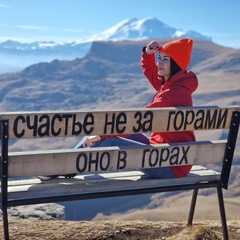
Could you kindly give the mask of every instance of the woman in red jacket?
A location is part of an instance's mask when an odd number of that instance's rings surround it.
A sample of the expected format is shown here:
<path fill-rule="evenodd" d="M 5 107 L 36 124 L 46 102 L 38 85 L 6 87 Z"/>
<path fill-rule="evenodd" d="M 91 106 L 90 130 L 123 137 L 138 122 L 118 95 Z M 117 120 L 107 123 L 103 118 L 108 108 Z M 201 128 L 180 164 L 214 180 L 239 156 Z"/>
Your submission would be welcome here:
<path fill-rule="evenodd" d="M 198 81 L 195 74 L 186 70 L 190 62 L 193 42 L 191 38 L 185 38 L 170 42 L 162 46 L 157 41 L 153 41 L 143 48 L 141 59 L 141 64 L 143 72 L 156 91 L 156 92 L 150 104 L 146 106 L 147 108 L 160 107 L 177 107 L 192 106 L 192 94 L 196 89 L 198 85 Z M 148 138 L 142 134 L 125 135 L 121 137 L 113 136 L 92 136 L 84 138 L 76 147 L 92 147 L 115 146 L 124 146 L 144 144 L 154 144 L 167 143 L 182 142 L 195 141 L 195 137 L 193 131 L 188 131 L 184 132 L 168 132 L 164 133 L 154 132 Z M 142 170 L 145 173 L 152 177 L 159 178 L 168 178 L 183 177 L 187 175 L 191 169 L 191 166 L 177 166 L 173 167 L 169 167 L 148 169 Z M 156 65 L 155 56 L 158 52 L 158 62 Z"/>

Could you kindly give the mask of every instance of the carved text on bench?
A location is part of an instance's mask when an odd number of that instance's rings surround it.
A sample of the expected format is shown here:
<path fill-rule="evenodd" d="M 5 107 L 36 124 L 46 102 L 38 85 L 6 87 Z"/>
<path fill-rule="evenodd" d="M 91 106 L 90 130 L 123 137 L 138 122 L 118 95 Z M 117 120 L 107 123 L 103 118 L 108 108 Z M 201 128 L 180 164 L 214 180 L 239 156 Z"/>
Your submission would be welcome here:
<path fill-rule="evenodd" d="M 189 125 L 192 125 L 195 131 L 196 130 L 207 128 L 212 129 L 217 129 L 225 126 L 228 115 L 228 109 L 215 109 L 212 111 L 208 109 L 188 110 L 171 110 L 167 112 L 168 116 L 163 116 L 165 120 L 161 119 L 162 115 L 157 116 L 157 113 L 147 109 L 144 111 L 137 111 L 130 114 L 133 114 L 129 117 L 127 113 L 123 112 L 112 112 L 106 113 L 102 116 L 99 117 L 97 113 L 80 113 L 58 114 L 50 115 L 46 114 L 38 115 L 17 115 L 13 122 L 13 133 L 15 137 L 20 138 L 24 137 L 25 133 L 30 130 L 33 137 L 64 136 L 72 135 L 73 136 L 94 134 L 97 127 L 102 134 L 122 134 L 131 132 L 134 133 L 157 131 L 183 131 L 187 130 Z"/>
<path fill-rule="evenodd" d="M 82 152 L 77 157 L 76 165 L 77 171 L 81 173 L 84 172 L 100 171 L 121 170 L 127 169 L 130 162 L 128 158 L 128 150 L 119 150 L 117 156 L 111 156 L 110 151 L 106 151 L 88 152 L 90 153 Z M 186 165 L 190 164 L 188 161 L 188 153 L 190 149 L 190 146 L 177 146 L 170 148 L 160 148 L 155 147 L 151 148 L 142 148 L 142 155 L 137 158 L 142 160 L 139 163 L 139 168 L 150 168 L 161 167 L 166 164 L 171 166 L 178 165 Z M 129 156 L 133 155 L 129 150 Z"/>

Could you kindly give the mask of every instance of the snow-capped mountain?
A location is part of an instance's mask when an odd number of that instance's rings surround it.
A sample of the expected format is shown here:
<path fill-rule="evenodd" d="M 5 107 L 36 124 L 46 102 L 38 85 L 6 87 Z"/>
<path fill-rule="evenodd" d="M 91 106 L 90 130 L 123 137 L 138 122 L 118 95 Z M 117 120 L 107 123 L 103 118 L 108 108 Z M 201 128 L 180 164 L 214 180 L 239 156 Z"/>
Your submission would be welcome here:
<path fill-rule="evenodd" d="M 200 33 L 190 30 L 183 30 L 172 27 L 160 21 L 156 18 L 147 18 L 140 20 L 136 18 L 127 19 L 122 21 L 116 25 L 103 32 L 99 34 L 94 35 L 84 39 L 81 39 L 77 42 L 86 42 L 100 40 L 110 40 L 114 41 L 125 40 L 139 40 L 155 38 L 172 38 L 189 37 L 196 38 L 204 40 L 211 41 L 211 37 L 203 35 Z"/>
<path fill-rule="evenodd" d="M 77 58 L 82 58 L 89 50 L 93 41 L 109 41 L 132 40 L 136 40 L 149 39 L 190 37 L 204 40 L 211 41 L 211 37 L 203 35 L 200 33 L 190 30 L 183 30 L 172 27 L 160 21 L 156 18 L 147 18 L 140 20 L 134 18 L 124 20 L 103 32 L 75 41 L 64 43 L 58 43 L 51 41 L 26 43 L 18 42 L 10 40 L 0 43 L 0 57 L 4 59 L 4 63 L 0 67 L 0 73 L 8 72 L 17 70 L 38 62 L 47 62 L 56 59 L 62 59 L 69 60 Z"/>

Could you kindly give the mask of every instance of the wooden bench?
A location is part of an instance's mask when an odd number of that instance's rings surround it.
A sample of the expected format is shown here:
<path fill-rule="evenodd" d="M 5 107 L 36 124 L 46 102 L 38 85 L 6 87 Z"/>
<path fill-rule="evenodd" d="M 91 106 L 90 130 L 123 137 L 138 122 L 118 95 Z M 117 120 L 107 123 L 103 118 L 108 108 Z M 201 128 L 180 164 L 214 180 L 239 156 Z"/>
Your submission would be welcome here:
<path fill-rule="evenodd" d="M 173 108 L 116 110 L 104 111 L 18 112 L 0 113 L 1 153 L 1 207 L 3 215 L 3 222 L 5 239 L 9 239 L 8 215 L 7 208 L 14 206 L 34 204 L 120 196 L 172 191 L 193 190 L 192 200 L 188 220 L 188 225 L 192 225 L 198 190 L 204 188 L 216 188 L 218 196 L 224 239 L 228 239 L 228 233 L 222 189 L 227 189 L 240 120 L 240 107 L 236 106 L 223 108 L 202 106 L 189 108 Z M 183 143 L 162 144 L 135 148 L 110 147 L 100 148 L 40 150 L 14 152 L 9 149 L 11 141 L 22 141 L 22 139 L 37 138 L 35 139 L 81 136 L 99 134 L 111 134 L 185 131 L 189 130 L 209 132 L 216 132 L 217 129 L 227 129 L 227 139 L 215 140 L 204 139 L 200 141 Z M 184 165 L 193 165 L 191 172 L 185 178 L 171 179 L 156 179 L 147 177 L 138 170 L 148 168 Z M 35 176 L 42 175 L 64 175 L 78 173 L 76 177 L 70 179 L 62 178 L 42 182 Z M 210 163 L 221 163 L 222 169 L 219 173 L 206 167 Z"/>

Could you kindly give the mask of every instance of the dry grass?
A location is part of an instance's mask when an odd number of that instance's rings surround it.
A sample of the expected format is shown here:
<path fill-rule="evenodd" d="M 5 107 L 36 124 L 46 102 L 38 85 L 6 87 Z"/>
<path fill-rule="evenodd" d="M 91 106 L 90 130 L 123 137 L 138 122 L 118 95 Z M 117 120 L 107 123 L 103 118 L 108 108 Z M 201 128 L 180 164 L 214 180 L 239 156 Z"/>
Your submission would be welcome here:
<path fill-rule="evenodd" d="M 125 239 L 136 240 L 218 240 L 222 239 L 222 231 L 220 222 L 216 221 L 200 221 L 194 224 L 193 227 L 187 227 L 185 222 L 175 222 L 161 221 L 157 222 L 143 221 L 62 221 L 42 220 L 20 219 L 10 219 L 10 239 L 13 240 L 67 240 L 108 240 L 112 239 L 121 240 Z M 228 221 L 229 235 L 229 239 L 234 240 L 240 240 L 240 221 Z M 0 239 L 3 239 L 3 229 L 1 226 L 0 231 Z"/>

